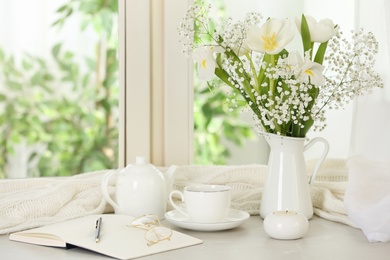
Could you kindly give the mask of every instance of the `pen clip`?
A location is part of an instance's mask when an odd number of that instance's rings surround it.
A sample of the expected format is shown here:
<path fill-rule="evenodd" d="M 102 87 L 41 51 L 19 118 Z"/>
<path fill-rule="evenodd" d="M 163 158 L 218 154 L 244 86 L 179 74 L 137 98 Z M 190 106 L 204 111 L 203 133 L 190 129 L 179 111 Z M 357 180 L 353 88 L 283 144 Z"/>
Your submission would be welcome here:
<path fill-rule="evenodd" d="M 101 217 L 96 221 L 95 230 L 95 241 L 97 244 L 100 240 L 100 232 L 102 219 Z"/>

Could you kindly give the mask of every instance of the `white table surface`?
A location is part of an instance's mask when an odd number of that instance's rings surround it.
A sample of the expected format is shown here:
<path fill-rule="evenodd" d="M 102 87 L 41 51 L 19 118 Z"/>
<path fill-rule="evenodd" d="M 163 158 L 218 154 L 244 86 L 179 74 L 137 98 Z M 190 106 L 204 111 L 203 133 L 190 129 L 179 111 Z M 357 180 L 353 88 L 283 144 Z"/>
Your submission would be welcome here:
<path fill-rule="evenodd" d="M 237 259 L 241 260 L 260 259 L 286 259 L 296 260 L 308 259 L 345 260 L 353 259 L 386 260 L 390 259 L 390 243 L 369 243 L 361 230 L 319 218 L 315 216 L 310 221 L 310 227 L 308 232 L 302 239 L 294 240 L 277 240 L 269 238 L 264 232 L 262 224 L 263 220 L 258 216 L 252 216 L 248 221 L 239 227 L 231 230 L 215 232 L 198 232 L 172 227 L 176 230 L 193 236 L 203 240 L 203 244 L 145 257 L 138 259 L 153 260 L 175 259 L 196 260 L 206 260 L 211 259 L 224 260 Z M 113 259 L 79 248 L 67 249 L 45 247 L 16 242 L 8 240 L 8 236 L 2 235 L 0 239 L 0 260 L 20 260 L 24 259 L 33 260 L 45 260 L 102 259 Z"/>

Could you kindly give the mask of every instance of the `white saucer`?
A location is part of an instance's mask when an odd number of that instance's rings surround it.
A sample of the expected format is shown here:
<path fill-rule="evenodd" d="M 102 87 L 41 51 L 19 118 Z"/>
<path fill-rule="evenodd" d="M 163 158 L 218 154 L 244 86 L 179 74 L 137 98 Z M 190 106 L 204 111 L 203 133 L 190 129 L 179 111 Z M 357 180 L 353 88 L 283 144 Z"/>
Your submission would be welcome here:
<path fill-rule="evenodd" d="M 247 212 L 233 209 L 231 209 L 226 219 L 219 222 L 213 223 L 199 223 L 192 221 L 186 216 L 179 212 L 180 211 L 174 210 L 170 211 L 165 214 L 165 219 L 170 223 L 178 227 L 192 230 L 201 231 L 217 231 L 231 229 L 237 227 L 242 224 L 248 220 L 250 216 Z"/>

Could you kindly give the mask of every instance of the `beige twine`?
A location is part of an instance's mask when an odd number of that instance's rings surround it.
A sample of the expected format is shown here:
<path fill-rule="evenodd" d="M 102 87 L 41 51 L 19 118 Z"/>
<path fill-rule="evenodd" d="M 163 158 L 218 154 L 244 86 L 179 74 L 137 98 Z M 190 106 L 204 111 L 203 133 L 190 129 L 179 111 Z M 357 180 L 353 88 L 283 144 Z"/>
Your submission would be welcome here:
<path fill-rule="evenodd" d="M 109 213 L 113 212 L 113 208 L 104 201 L 100 188 L 102 178 L 107 172 L 116 170 L 104 170 L 69 177 L 26 179 L 9 179 L 0 181 L 0 234 L 5 234 L 93 214 Z M 194 166 L 179 166 L 175 174 L 174 189 L 182 190 L 185 186 L 196 183 L 211 184 L 223 184 L 232 186 L 232 208 L 246 211 L 252 215 L 258 215 L 262 189 L 267 169 L 265 165 L 219 166 Z M 347 170 L 344 160 L 335 160 L 327 159 L 321 168 L 312 189 L 312 198 L 315 214 L 323 218 L 353 226 L 347 215 L 343 202 L 346 185 L 348 179 Z M 109 193 L 114 194 L 116 178 L 111 178 L 109 185 Z M 310 160 L 307 164 L 308 172 L 311 173 L 316 162 Z M 167 168 L 161 168 L 162 172 Z"/>

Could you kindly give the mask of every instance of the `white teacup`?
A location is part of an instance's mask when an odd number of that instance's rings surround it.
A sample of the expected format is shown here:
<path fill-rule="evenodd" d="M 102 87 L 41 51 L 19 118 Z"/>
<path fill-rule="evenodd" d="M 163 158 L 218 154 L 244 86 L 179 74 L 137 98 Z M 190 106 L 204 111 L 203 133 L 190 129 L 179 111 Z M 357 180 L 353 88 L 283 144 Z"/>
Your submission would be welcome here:
<path fill-rule="evenodd" d="M 222 185 L 205 185 L 202 184 L 198 185 L 192 185 L 184 188 L 184 193 L 176 190 L 171 192 L 169 196 L 169 200 L 174 208 L 194 222 L 203 223 L 214 223 L 226 219 L 230 209 L 231 197 L 231 187 Z M 185 204 L 185 207 L 181 207 L 174 202 L 172 198 L 175 194 L 179 195 Z"/>

